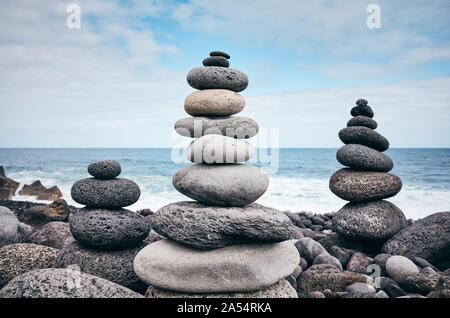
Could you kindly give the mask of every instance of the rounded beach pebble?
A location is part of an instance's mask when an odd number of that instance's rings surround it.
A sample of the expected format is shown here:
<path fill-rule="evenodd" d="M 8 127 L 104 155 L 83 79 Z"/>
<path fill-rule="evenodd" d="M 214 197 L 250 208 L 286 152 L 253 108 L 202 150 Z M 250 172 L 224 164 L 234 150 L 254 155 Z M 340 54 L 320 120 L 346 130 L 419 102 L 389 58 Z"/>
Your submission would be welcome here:
<path fill-rule="evenodd" d="M 120 164 L 116 161 L 112 160 L 104 160 L 100 161 L 89 164 L 88 169 L 89 174 L 96 178 L 101 179 L 112 179 L 118 176 L 121 172 L 121 168 Z"/>
<path fill-rule="evenodd" d="M 185 99 L 184 108 L 187 113 L 192 116 L 227 116 L 235 114 L 241 111 L 245 105 L 245 100 L 242 95 L 226 89 L 206 89 L 192 93 Z"/>
<path fill-rule="evenodd" d="M 115 210 L 110 210 L 94 208 L 84 208 L 77 212 L 72 218 L 70 223 L 70 227 L 73 237 L 84 246 L 101 249 L 119 249 L 136 245 L 147 237 L 150 231 L 150 227 L 148 222 L 145 217 L 137 213 L 125 209 Z"/>
<path fill-rule="evenodd" d="M 394 165 L 392 160 L 386 155 L 378 151 L 366 146 L 357 144 L 349 144 L 340 148 L 337 153 L 337 160 L 342 164 L 356 170 L 367 171 L 375 171 L 386 172 L 391 171 Z"/>
<path fill-rule="evenodd" d="M 131 205 L 139 199 L 140 194 L 140 190 L 137 184 L 132 181 L 127 179 L 119 178 L 108 180 L 104 180 L 92 178 L 87 178 L 75 182 L 71 190 L 71 195 L 74 201 L 80 204 L 90 207 L 100 207 L 104 208 L 115 209 Z"/>
<path fill-rule="evenodd" d="M 229 62 L 225 57 L 219 56 L 210 56 L 212 57 L 208 57 L 203 60 L 203 65 L 206 66 L 229 67 L 230 63 Z"/>
<path fill-rule="evenodd" d="M 248 78 L 246 74 L 238 70 L 230 68 L 213 66 L 206 67 L 198 67 L 193 69 L 188 72 L 187 77 L 188 84 L 192 87 L 199 90 L 208 89 L 228 89 L 237 92 L 245 90 L 248 85 Z"/>
<path fill-rule="evenodd" d="M 342 129 L 339 133 L 339 137 L 343 143 L 348 144 L 361 144 L 382 152 L 389 148 L 389 141 L 384 137 L 375 131 L 369 128 L 362 126 L 354 126 Z"/>

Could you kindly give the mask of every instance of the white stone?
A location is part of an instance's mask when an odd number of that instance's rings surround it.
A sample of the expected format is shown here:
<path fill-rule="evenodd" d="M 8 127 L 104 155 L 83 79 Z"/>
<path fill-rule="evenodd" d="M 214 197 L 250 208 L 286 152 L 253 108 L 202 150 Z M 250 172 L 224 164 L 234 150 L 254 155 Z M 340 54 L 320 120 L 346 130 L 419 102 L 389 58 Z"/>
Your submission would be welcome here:
<path fill-rule="evenodd" d="M 402 283 L 407 277 L 419 272 L 418 267 L 409 259 L 403 256 L 396 255 L 389 258 L 386 263 L 386 270 L 389 276 L 398 283 Z"/>

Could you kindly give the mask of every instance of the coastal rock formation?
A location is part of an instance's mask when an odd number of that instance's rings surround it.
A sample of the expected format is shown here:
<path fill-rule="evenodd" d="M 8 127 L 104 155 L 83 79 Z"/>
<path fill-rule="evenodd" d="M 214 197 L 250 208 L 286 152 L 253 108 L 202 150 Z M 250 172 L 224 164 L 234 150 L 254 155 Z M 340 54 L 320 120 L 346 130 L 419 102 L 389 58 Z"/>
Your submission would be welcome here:
<path fill-rule="evenodd" d="M 3 166 L 0 166 L 0 200 L 11 200 L 13 195 L 14 196 L 19 186 L 19 183 L 10 178 L 8 178 L 5 174 L 5 172 Z"/>
<path fill-rule="evenodd" d="M 197 201 L 172 203 L 158 210 L 151 218 L 152 227 L 156 234 L 147 239 L 151 243 L 139 252 L 134 261 L 134 268 L 137 275 L 150 286 L 146 294 L 147 297 L 230 297 L 296 297 L 292 287 L 297 283 L 290 275 L 299 267 L 300 257 L 294 244 L 288 240 L 295 235 L 292 222 L 286 215 L 274 209 L 253 203 L 267 191 L 269 180 L 261 168 L 240 163 L 250 159 L 253 154 L 253 147 L 243 139 L 255 136 L 259 128 L 255 121 L 246 117 L 230 116 L 244 110 L 245 98 L 238 93 L 248 86 L 248 78 L 243 72 L 228 68 L 230 55 L 215 50 L 203 62 L 205 66 L 192 69 L 187 75 L 189 85 L 200 90 L 189 95 L 185 102 L 185 110 L 189 115 L 202 117 L 185 118 L 176 122 L 175 129 L 180 135 L 198 138 L 188 146 L 187 158 L 196 164 L 182 168 L 172 177 L 173 186 L 181 193 Z"/>
<path fill-rule="evenodd" d="M 358 99 L 351 113 L 355 118 L 349 122 L 347 126 L 339 132 L 339 137 L 346 145 L 337 151 L 337 160 L 348 168 L 341 169 L 331 176 L 329 186 L 331 191 L 339 197 L 350 202 L 338 211 L 333 219 L 333 228 L 338 234 L 347 238 L 367 241 L 384 240 L 388 239 L 407 226 L 406 218 L 400 209 L 391 203 L 381 200 L 394 196 L 401 190 L 402 182 L 396 175 L 387 172 L 393 168 L 393 162 L 388 156 L 381 153 L 389 148 L 389 141 L 381 135 L 373 130 L 378 126 L 372 119 L 374 114 L 366 99 Z"/>
<path fill-rule="evenodd" d="M 110 160 L 90 164 L 90 173 L 100 176 L 104 179 L 90 178 L 75 182 L 71 191 L 74 200 L 80 203 L 84 202 L 88 205 L 70 218 L 70 230 L 76 241 L 64 245 L 55 267 L 65 267 L 72 264 L 79 266 L 82 272 L 93 274 L 139 292 L 145 292 L 146 285 L 138 279 L 133 270 L 133 258 L 142 247 L 141 243 L 147 236 L 150 231 L 149 224 L 144 216 L 121 208 L 136 202 L 140 194 L 140 189 L 135 183 L 127 179 L 121 179 L 113 177 L 121 170 L 119 163 Z"/>
<path fill-rule="evenodd" d="M 37 200 L 41 200 L 54 201 L 59 199 L 63 196 L 60 190 L 57 186 L 54 186 L 50 188 L 45 188 L 40 181 L 41 180 L 38 180 L 29 185 L 24 185 L 22 189 L 19 192 L 20 195 L 29 196 L 35 196 Z"/>
<path fill-rule="evenodd" d="M 62 199 L 59 199 L 47 205 L 35 206 L 29 208 L 24 210 L 19 216 L 19 220 L 24 223 L 33 226 L 41 226 L 49 222 L 58 221 L 64 222 L 67 221 L 70 213 L 70 211 L 66 201 Z"/>
<path fill-rule="evenodd" d="M 53 268 L 51 269 L 41 269 L 30 271 L 15 278 L 8 283 L 4 288 L 0 290 L 0 298 L 142 298 L 143 296 L 129 289 L 102 278 L 75 270 L 66 268 L 62 269 Z"/>

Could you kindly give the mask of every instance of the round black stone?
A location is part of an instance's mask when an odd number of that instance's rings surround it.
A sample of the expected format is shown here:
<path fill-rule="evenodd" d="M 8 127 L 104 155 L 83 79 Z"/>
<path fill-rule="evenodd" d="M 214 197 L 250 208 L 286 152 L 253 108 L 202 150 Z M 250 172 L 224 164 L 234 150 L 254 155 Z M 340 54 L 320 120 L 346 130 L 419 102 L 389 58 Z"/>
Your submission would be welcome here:
<path fill-rule="evenodd" d="M 227 53 L 220 51 L 214 51 L 210 52 L 210 54 L 211 58 L 213 56 L 221 56 L 227 59 L 230 59 L 230 55 L 227 54 Z"/>
<path fill-rule="evenodd" d="M 364 116 L 356 116 L 348 121 L 347 123 L 347 127 L 359 126 L 363 126 L 374 130 L 375 129 L 377 128 L 377 122 L 374 120 L 368 117 Z"/>
<path fill-rule="evenodd" d="M 365 116 L 371 118 L 374 116 L 374 113 L 370 106 L 366 105 L 359 105 L 361 106 L 356 106 L 351 109 L 351 115 L 355 117 L 358 116 Z"/>
<path fill-rule="evenodd" d="M 203 60 L 203 65 L 206 66 L 229 67 L 230 63 L 229 62 L 225 57 L 219 56 L 210 56 L 212 57 L 208 57 Z"/>
<path fill-rule="evenodd" d="M 360 106 L 364 106 L 368 104 L 368 101 L 365 99 L 359 99 L 356 101 L 356 105 Z"/>
<path fill-rule="evenodd" d="M 89 164 L 88 169 L 89 174 L 90 174 L 94 177 L 100 179 L 112 179 L 118 176 L 121 172 L 121 167 L 119 163 L 113 160 L 104 160 L 100 161 Z"/>

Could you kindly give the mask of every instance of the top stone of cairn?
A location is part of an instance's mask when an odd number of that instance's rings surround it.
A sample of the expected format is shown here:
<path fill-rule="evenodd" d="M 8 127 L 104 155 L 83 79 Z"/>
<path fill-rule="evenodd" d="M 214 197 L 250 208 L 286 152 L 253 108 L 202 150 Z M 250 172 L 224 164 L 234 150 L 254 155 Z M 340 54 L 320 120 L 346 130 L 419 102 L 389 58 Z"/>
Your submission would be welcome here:
<path fill-rule="evenodd" d="M 230 55 L 224 52 L 220 51 L 214 51 L 210 52 L 210 54 L 211 57 L 215 56 L 219 56 L 223 57 L 227 59 L 230 59 Z"/>
<path fill-rule="evenodd" d="M 112 160 L 101 160 L 103 161 L 99 161 L 89 164 L 88 169 L 89 174 L 98 179 L 113 179 L 117 177 L 121 172 L 121 168 L 120 164 L 116 161 Z"/>
<path fill-rule="evenodd" d="M 364 106 L 368 104 L 368 101 L 365 99 L 361 99 L 363 98 L 359 99 L 356 101 L 356 105 L 359 106 Z"/>

